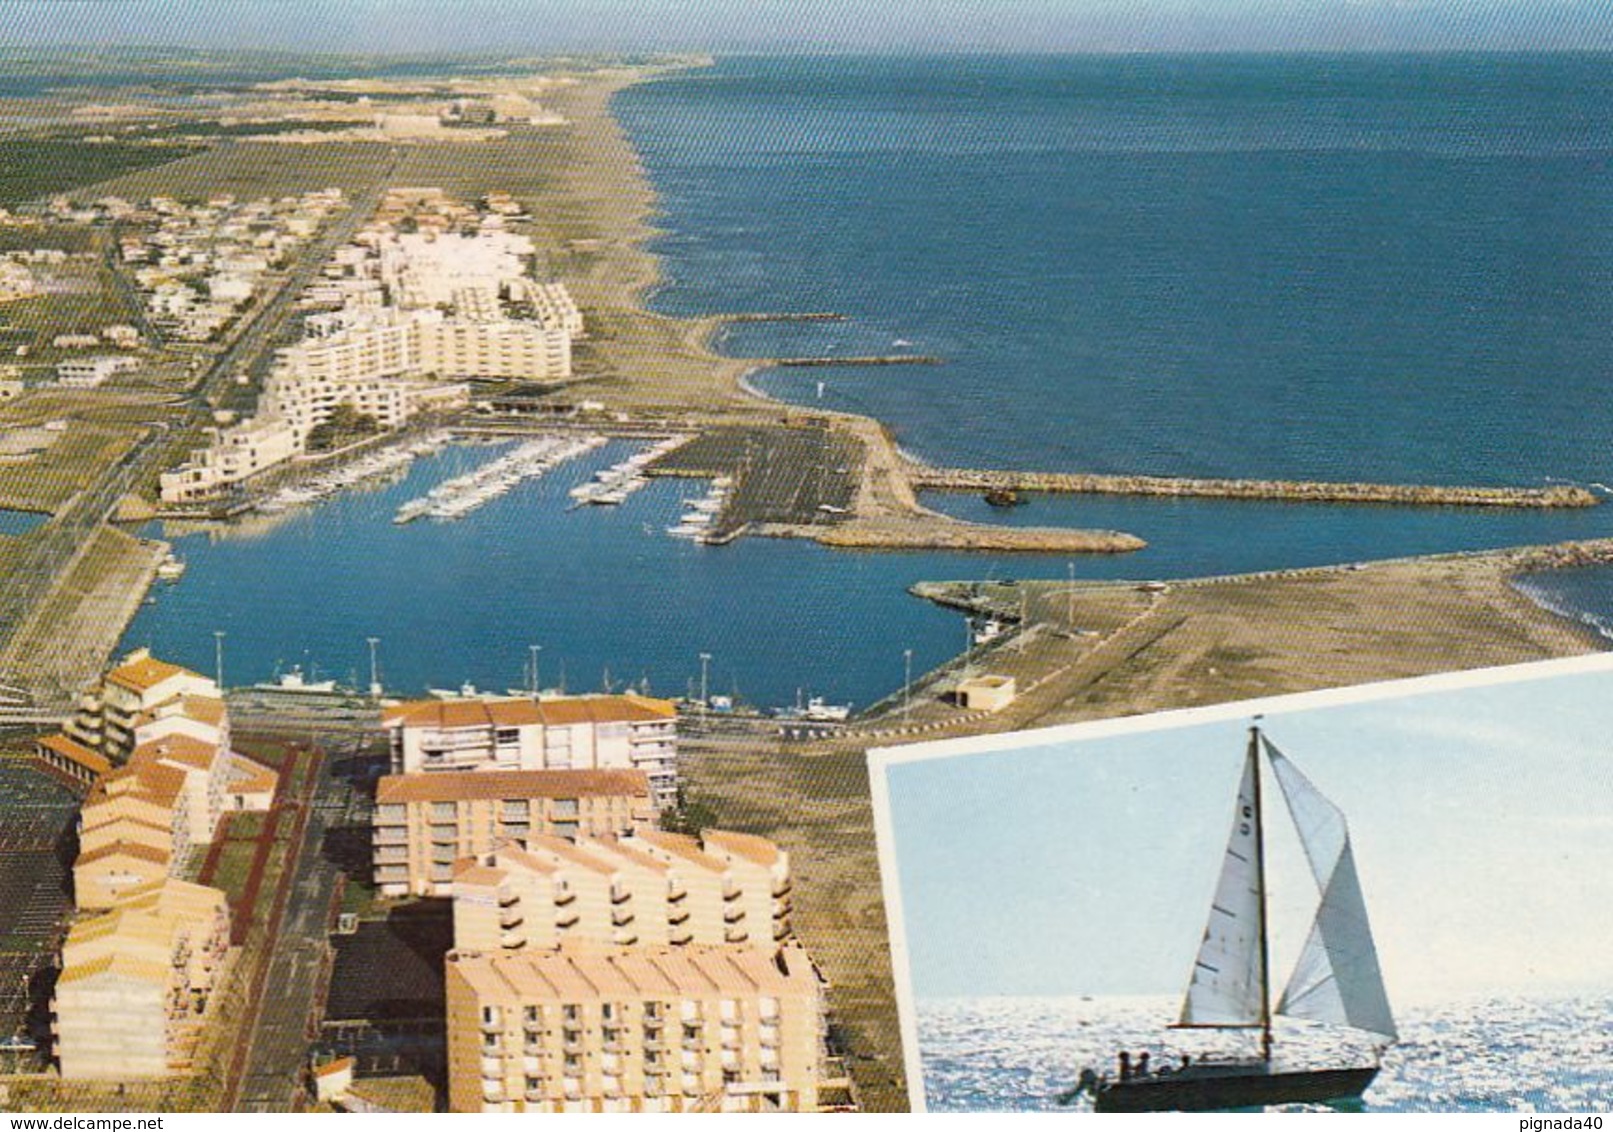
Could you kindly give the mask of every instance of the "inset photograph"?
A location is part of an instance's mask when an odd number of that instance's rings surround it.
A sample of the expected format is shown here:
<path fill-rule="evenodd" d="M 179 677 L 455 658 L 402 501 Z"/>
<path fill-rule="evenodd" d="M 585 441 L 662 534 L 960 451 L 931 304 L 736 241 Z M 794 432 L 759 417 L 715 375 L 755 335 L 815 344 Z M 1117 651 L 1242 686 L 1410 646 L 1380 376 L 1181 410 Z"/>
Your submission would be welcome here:
<path fill-rule="evenodd" d="M 1613 1094 L 1613 766 L 1613 656 L 1526 665 L 981 738 L 870 751 L 870 767 L 906 1054 L 915 1105 L 934 1111 L 1084 1110 L 1101 1112 L 1337 1109 L 1394 1112 L 1572 1111 L 1606 1106 Z"/>

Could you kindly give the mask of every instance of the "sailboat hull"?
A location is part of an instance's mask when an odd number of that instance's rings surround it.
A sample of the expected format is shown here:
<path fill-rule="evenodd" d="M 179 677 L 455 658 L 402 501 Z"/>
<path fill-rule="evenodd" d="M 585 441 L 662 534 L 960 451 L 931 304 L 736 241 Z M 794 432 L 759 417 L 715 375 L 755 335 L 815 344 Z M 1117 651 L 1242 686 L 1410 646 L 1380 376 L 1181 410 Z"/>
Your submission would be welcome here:
<path fill-rule="evenodd" d="M 1265 1066 L 1193 1066 L 1176 1072 L 1102 1084 L 1096 1091 L 1095 1110 L 1101 1112 L 1207 1111 L 1303 1103 L 1323 1103 L 1359 1097 L 1372 1083 L 1378 1072 L 1378 1066 L 1271 1073 Z"/>

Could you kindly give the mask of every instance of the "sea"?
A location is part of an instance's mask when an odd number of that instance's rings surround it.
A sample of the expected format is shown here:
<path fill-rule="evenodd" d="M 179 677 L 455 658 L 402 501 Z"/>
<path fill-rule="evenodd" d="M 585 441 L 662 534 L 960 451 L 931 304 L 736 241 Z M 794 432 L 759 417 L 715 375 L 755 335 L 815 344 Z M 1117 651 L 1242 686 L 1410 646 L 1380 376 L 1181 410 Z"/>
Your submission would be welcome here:
<path fill-rule="evenodd" d="M 1486 996 L 1454 999 L 1397 1009 L 1400 1040 L 1383 1052 L 1380 1075 L 1359 1101 L 1330 1106 L 1365 1112 L 1581 1112 L 1604 1110 L 1613 1099 L 1613 1080 L 1606 1071 L 1613 1047 L 1605 1022 L 1613 1002 L 1606 994 L 1581 997 Z M 1146 996 L 940 999 L 919 1002 L 916 1013 L 926 1101 L 929 1111 L 1059 1111 L 1061 1094 L 1072 1087 L 1084 1066 L 1113 1074 L 1118 1050 L 1149 1051 L 1155 1064 L 1172 1062 L 1183 1053 L 1251 1053 L 1227 1036 L 1163 1029 L 1180 1008 L 1179 998 Z M 1312 1026 L 1279 1024 L 1275 1046 L 1278 1067 L 1297 1068 L 1366 1064 L 1372 1056 L 1372 1045 Z M 1302 1111 L 1323 1106 L 1283 1106 L 1284 1110 Z M 1075 1104 L 1090 1109 L 1089 1097 Z"/>
<path fill-rule="evenodd" d="M 913 455 L 943 464 L 1172 474 L 1480 484 L 1613 483 L 1613 334 L 1613 61 L 1603 55 L 737 57 L 624 90 L 613 103 L 658 193 L 664 283 L 650 299 L 665 314 L 829 310 L 844 322 L 735 324 L 719 345 L 734 356 L 925 354 L 942 365 L 756 370 L 749 383 L 777 399 L 875 415 Z M 139 614 L 126 637 L 210 670 L 216 631 L 225 631 L 230 682 L 263 679 L 290 663 L 364 676 L 367 636 L 382 637 L 383 666 L 398 688 L 521 685 L 527 643 L 577 691 L 626 680 L 681 695 L 710 653 L 710 688 L 768 707 L 813 694 L 863 707 L 900 686 L 904 649 L 927 665 L 959 650 L 963 623 L 904 592 L 917 580 L 1068 576 L 1064 557 L 829 552 L 812 544 L 745 539 L 725 548 L 691 547 L 664 534 L 683 487 L 658 485 L 611 514 L 566 511 L 559 477 L 511 495 L 458 525 L 392 527 L 388 491 L 412 491 L 478 451 L 417 464 L 411 484 L 336 501 L 253 534 L 177 536 L 189 573 Z M 926 503 L 970 519 L 1130 530 L 1151 544 L 1137 555 L 1076 560 L 1078 578 L 1159 578 L 1259 570 L 1613 535 L 1613 507 L 1554 512 L 1320 506 L 1226 501 L 1038 498 L 1005 515 L 968 496 L 927 496 Z M 1613 621 L 1613 572 L 1595 570 L 1531 580 L 1536 599 L 1598 624 Z"/>

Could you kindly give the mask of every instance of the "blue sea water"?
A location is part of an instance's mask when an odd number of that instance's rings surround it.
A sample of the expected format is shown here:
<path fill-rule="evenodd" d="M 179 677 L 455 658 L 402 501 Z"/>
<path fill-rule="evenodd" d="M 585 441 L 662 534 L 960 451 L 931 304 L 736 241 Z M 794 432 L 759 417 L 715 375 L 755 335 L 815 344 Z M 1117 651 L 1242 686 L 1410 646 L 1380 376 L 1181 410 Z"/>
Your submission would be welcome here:
<path fill-rule="evenodd" d="M 1188 474 L 1482 483 L 1613 482 L 1613 413 L 1613 59 L 1563 56 L 737 58 L 624 91 L 614 103 L 661 197 L 665 283 L 653 303 L 671 314 L 756 310 L 833 310 L 845 323 L 736 325 L 723 347 L 738 356 L 914 351 L 944 357 L 943 366 L 760 371 L 752 381 L 782 398 L 840 407 L 877 415 L 916 454 L 940 463 Z M 279 662 L 363 675 L 373 634 L 396 687 L 520 684 L 527 642 L 543 643 L 546 684 L 564 658 L 572 688 L 648 677 L 653 691 L 682 693 L 710 651 L 713 688 L 766 705 L 793 701 L 796 689 L 865 705 L 900 684 L 902 649 L 931 664 L 957 649 L 959 620 L 906 596 L 913 581 L 964 577 L 1064 577 L 1064 558 L 830 552 L 809 544 L 746 539 L 726 548 L 696 548 L 664 537 L 679 489 L 658 485 L 614 514 L 565 512 L 557 476 L 455 526 L 392 528 L 389 494 L 342 499 L 247 539 L 180 542 L 192 570 L 142 613 L 127 637 L 210 666 L 214 629 L 226 629 L 232 679 L 266 679 Z M 1543 513 L 1200 501 L 1042 498 L 1004 515 L 969 497 L 930 497 L 930 505 L 972 518 L 1130 530 L 1151 544 L 1138 555 L 1078 560 L 1080 577 L 1168 577 L 1340 562 L 1613 534 L 1613 508 Z M 1613 574 L 1590 572 L 1564 599 L 1613 611 Z M 413 472 L 417 486 L 450 473 L 429 461 Z M 1543 598 L 1567 580 L 1539 579 Z"/>
<path fill-rule="evenodd" d="M 891 424 L 905 447 L 934 462 L 1196 475 L 1503 483 L 1598 479 L 1613 471 L 1608 439 L 1613 297 L 1613 60 L 1592 56 L 1203 56 L 1197 57 L 745 58 L 626 91 L 615 101 L 661 195 L 669 234 L 659 243 L 672 280 L 656 300 L 669 313 L 825 309 L 850 315 L 847 324 L 736 327 L 725 345 L 733 354 L 912 352 L 944 356 L 946 366 L 761 373 L 754 384 L 783 397 L 835 406 L 863 410 Z"/>
<path fill-rule="evenodd" d="M 36 527 L 46 519 L 46 515 L 39 513 L 12 510 L 0 508 L 0 536 L 25 534 Z"/>
<path fill-rule="evenodd" d="M 1369 1112 L 1579 1112 L 1604 1110 L 1613 1098 L 1607 1066 L 1613 1047 L 1604 1023 L 1612 1002 L 1604 994 L 1572 998 L 1512 995 L 1478 997 L 1407 1007 L 1397 1012 L 1400 1041 L 1385 1052 L 1378 1077 L 1355 1108 Z M 1164 1030 L 1163 1023 L 1174 1017 L 1180 1001 L 1163 997 L 1059 998 L 944 999 L 920 1001 L 916 1014 L 927 1106 L 932 1111 L 1056 1111 L 1058 1095 L 1073 1085 L 1081 1067 L 1112 1072 L 1117 1051 L 1149 1049 L 1157 1062 L 1185 1053 L 1248 1053 L 1229 1035 Z M 1296 1069 L 1338 1064 L 1363 1064 L 1372 1050 L 1323 1028 L 1278 1023 L 1278 1065 Z"/>

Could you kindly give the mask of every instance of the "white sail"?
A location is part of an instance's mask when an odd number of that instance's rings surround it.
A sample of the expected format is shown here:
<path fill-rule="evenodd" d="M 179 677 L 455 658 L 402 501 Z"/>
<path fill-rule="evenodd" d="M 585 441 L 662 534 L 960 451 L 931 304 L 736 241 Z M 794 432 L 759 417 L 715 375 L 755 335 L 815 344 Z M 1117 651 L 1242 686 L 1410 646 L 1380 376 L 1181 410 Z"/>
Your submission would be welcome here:
<path fill-rule="evenodd" d="M 1254 1026 L 1262 1023 L 1266 1010 L 1261 938 L 1263 893 L 1260 878 L 1256 751 L 1251 747 L 1237 798 L 1235 815 L 1205 932 L 1195 961 L 1179 1024 L 1187 1026 Z"/>
<path fill-rule="evenodd" d="M 1291 978 L 1278 1005 L 1278 1014 L 1347 1026 L 1393 1038 L 1397 1036 L 1381 974 L 1350 845 L 1345 818 L 1273 744 L 1262 736 L 1271 764 L 1288 805 L 1321 897 L 1313 924 Z"/>

